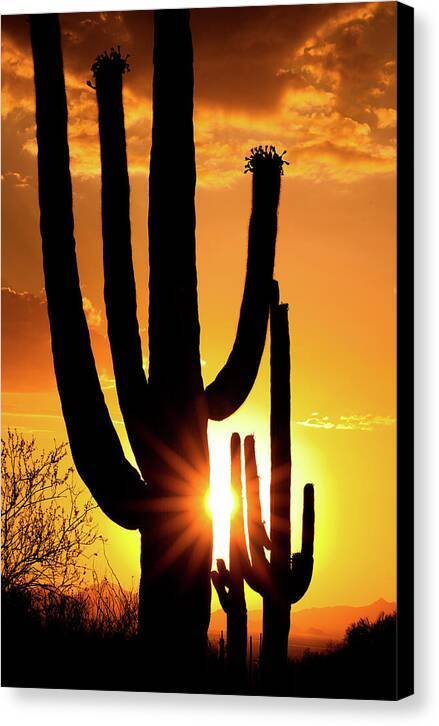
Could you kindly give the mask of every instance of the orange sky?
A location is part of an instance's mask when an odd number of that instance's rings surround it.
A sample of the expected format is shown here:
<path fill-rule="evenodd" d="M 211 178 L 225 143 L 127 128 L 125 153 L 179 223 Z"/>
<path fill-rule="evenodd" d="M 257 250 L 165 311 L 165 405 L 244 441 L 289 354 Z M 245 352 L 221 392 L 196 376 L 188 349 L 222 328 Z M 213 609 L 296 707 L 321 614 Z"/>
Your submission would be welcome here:
<path fill-rule="evenodd" d="M 232 346 L 243 286 L 251 181 L 243 172 L 245 154 L 255 143 L 274 143 L 287 151 L 290 164 L 282 181 L 276 266 L 283 301 L 289 302 L 292 345 L 293 546 L 298 546 L 302 486 L 312 480 L 316 489 L 316 561 L 314 579 L 300 607 L 366 603 L 381 597 L 393 601 L 396 592 L 395 329 L 396 296 L 395 175 L 395 3 L 378 3 L 198 10 L 192 12 L 196 91 L 195 129 L 197 157 L 197 245 L 203 369 L 206 384 L 214 378 Z M 3 427 L 15 426 L 45 446 L 66 436 L 54 382 L 44 297 L 38 217 L 31 58 L 25 17 L 2 18 L 2 179 Z M 126 77 L 124 91 L 131 186 L 131 216 L 140 323 L 147 366 L 146 324 L 148 264 L 147 255 L 147 179 L 151 115 L 152 16 L 149 12 L 62 15 L 65 68 L 68 94 L 76 234 L 82 289 L 102 386 L 126 451 L 132 461 L 116 398 L 104 316 L 96 94 L 85 85 L 94 55 L 117 42 L 130 54 L 132 72 Z M 210 426 L 216 557 L 227 554 L 227 517 L 219 512 L 228 487 L 228 437 L 232 431 L 255 434 L 266 518 L 268 514 L 268 360 L 265 354 L 255 388 L 243 407 L 227 421 Z M 109 558 L 125 585 L 138 578 L 139 535 L 125 532 L 100 515 L 97 520 L 108 542 Z M 249 593 L 248 607 L 258 607 L 259 597 Z"/>

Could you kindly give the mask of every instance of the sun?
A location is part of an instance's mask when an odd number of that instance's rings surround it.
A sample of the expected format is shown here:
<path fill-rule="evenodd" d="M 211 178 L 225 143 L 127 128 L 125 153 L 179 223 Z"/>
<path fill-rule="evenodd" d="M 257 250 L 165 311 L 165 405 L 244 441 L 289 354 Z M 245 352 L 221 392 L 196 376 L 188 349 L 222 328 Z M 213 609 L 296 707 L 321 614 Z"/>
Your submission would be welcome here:
<path fill-rule="evenodd" d="M 216 522 L 223 519 L 229 521 L 235 510 L 237 504 L 235 495 L 228 486 L 228 482 L 225 481 L 224 491 L 216 489 L 213 493 L 212 489 L 207 491 L 205 497 L 205 509 L 210 518 Z"/>
<path fill-rule="evenodd" d="M 218 557 L 228 560 L 230 520 L 236 506 L 230 485 L 230 448 L 227 438 L 214 436 L 209 439 L 210 465 L 210 487 L 205 502 L 206 509 L 212 520 L 213 532 L 213 565 Z"/>

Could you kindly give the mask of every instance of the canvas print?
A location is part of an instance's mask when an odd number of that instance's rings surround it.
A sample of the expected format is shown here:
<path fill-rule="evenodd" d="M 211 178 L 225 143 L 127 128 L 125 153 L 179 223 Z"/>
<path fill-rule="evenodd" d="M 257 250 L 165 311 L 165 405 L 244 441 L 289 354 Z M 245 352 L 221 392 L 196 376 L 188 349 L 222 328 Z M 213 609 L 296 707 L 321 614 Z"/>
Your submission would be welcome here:
<path fill-rule="evenodd" d="M 2 686 L 341 698 L 396 699 L 412 693 L 411 404 L 412 10 L 397 2 L 360 3 L 3 16 L 2 31 Z"/>

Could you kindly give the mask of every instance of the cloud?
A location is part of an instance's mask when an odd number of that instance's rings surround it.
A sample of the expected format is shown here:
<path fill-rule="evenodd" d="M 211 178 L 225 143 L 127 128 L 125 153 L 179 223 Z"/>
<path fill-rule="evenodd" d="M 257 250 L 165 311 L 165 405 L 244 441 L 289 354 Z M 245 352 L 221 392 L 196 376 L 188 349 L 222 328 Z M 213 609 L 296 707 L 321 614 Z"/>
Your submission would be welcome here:
<path fill-rule="evenodd" d="M 83 297 L 83 308 L 88 322 L 89 328 L 100 328 L 102 321 L 102 316 L 101 311 L 96 309 L 93 305 L 91 301 L 87 297 Z"/>
<path fill-rule="evenodd" d="M 377 124 L 378 128 L 394 128 L 396 125 L 396 109 L 392 108 L 376 108 L 372 107 L 371 109 L 377 118 Z"/>
<path fill-rule="evenodd" d="M 371 431 L 382 428 L 388 428 L 395 425 L 396 419 L 390 416 L 386 416 L 367 414 L 360 414 L 342 415 L 332 421 L 329 416 L 322 416 L 317 412 L 313 412 L 305 421 L 296 421 L 297 424 L 305 427 L 332 430 L 344 430 Z"/>
<path fill-rule="evenodd" d="M 121 42 L 129 39 L 129 35 L 123 28 L 124 22 L 119 14 L 96 13 L 90 18 L 84 18 L 81 14 L 63 15 L 61 21 L 63 36 L 64 66 L 69 118 L 69 138 L 71 169 L 72 175 L 85 179 L 100 176 L 100 161 L 96 95 L 85 83 L 90 76 L 90 65 L 98 51 L 114 43 L 113 32 L 117 32 L 117 36 Z M 33 64 L 26 20 L 17 16 L 6 21 L 2 36 L 2 119 L 5 126 L 10 125 L 20 130 L 18 141 L 22 149 L 35 157 L 37 152 L 34 117 L 35 109 L 33 77 Z M 137 85 L 125 82 L 124 95 L 125 117 L 130 173 L 146 173 L 147 149 L 151 112 L 147 97 L 140 95 L 141 78 L 137 78 Z M 26 34 L 22 32 L 22 24 L 25 24 Z"/>
<path fill-rule="evenodd" d="M 395 173 L 395 31 L 393 3 L 364 3 L 356 4 L 198 10 L 191 12 L 195 60 L 195 128 L 198 182 L 205 187 L 230 187 L 242 176 L 244 155 L 254 144 L 273 143 L 288 150 L 291 163 L 285 180 L 298 176 L 318 182 L 329 180 L 346 184 L 373 175 Z M 94 92 L 85 85 L 95 54 L 118 41 L 131 53 L 132 71 L 124 82 L 124 101 L 130 174 L 147 174 L 151 124 L 152 22 L 151 12 L 116 13 L 64 14 L 62 20 L 64 60 L 69 110 L 69 134 L 72 174 L 82 178 L 100 177 L 100 166 L 96 100 Z M 17 138 L 23 150 L 35 156 L 33 69 L 27 27 L 20 17 L 3 20 L 3 121 L 21 130 Z"/>
<path fill-rule="evenodd" d="M 318 412 L 313 412 L 309 418 L 304 421 L 297 421 L 296 423 L 302 426 L 313 428 L 331 429 L 335 428 L 335 424 L 331 421 L 328 416 L 320 416 Z"/>
<path fill-rule="evenodd" d="M 25 291 L 17 291 L 7 286 L 1 289 L 2 299 L 2 388 L 4 392 L 28 392 L 53 390 L 56 385 L 52 359 L 50 334 L 45 295 L 34 295 Z M 98 320 L 100 315 L 89 300 L 84 298 L 86 313 L 89 324 L 92 344 L 98 371 L 112 371 L 111 360 L 106 339 L 98 330 Z"/>
<path fill-rule="evenodd" d="M 370 111 L 368 107 L 371 97 L 385 96 L 395 105 L 395 6 L 391 3 L 367 3 L 348 7 L 321 25 L 294 54 L 291 69 L 292 75 L 314 81 L 315 88 L 329 88 L 337 95 L 337 108 L 343 115 L 359 120 L 369 120 Z M 381 100 L 380 106 L 386 104 Z"/>
<path fill-rule="evenodd" d="M 19 172 L 10 171 L 6 171 L 1 177 L 3 183 L 12 183 L 13 186 L 20 189 L 24 188 L 28 188 L 31 179 L 31 175 L 23 175 Z"/>

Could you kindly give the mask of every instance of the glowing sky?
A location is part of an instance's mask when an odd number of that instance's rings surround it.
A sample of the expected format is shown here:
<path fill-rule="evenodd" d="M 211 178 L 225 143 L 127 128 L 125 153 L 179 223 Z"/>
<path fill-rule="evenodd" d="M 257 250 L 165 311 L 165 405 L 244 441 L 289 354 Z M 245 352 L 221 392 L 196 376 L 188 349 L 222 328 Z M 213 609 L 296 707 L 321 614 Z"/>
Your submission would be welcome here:
<path fill-rule="evenodd" d="M 225 361 L 233 341 L 243 284 L 251 181 L 243 172 L 245 154 L 255 143 L 273 143 L 288 150 L 290 165 L 282 182 L 276 267 L 282 300 L 289 302 L 292 345 L 293 439 L 293 545 L 298 545 L 302 485 L 311 480 L 316 486 L 316 567 L 312 585 L 300 605 L 363 604 L 379 598 L 395 599 L 396 484 L 395 479 L 395 308 L 396 304 L 395 167 L 395 3 L 194 10 L 192 14 L 196 90 L 195 125 L 198 181 L 197 196 L 197 247 L 203 371 L 207 384 Z M 18 16 L 2 18 L 2 177 L 3 425 L 34 433 L 41 446 L 66 437 L 54 382 L 44 297 L 38 217 L 32 67 L 26 19 Z M 131 218 L 140 323 L 147 365 L 146 325 L 148 264 L 147 255 L 147 178 L 151 120 L 152 16 L 147 12 L 62 15 L 64 58 L 68 97 L 77 248 L 83 294 L 102 386 L 127 454 L 131 457 L 117 404 L 105 325 L 100 217 L 99 150 L 95 93 L 85 85 L 95 54 L 119 42 L 130 55 L 132 71 L 125 79 L 124 93 L 131 186 Z M 228 437 L 232 431 L 255 434 L 267 518 L 269 358 L 265 355 L 255 388 L 243 407 L 228 421 L 210 426 L 213 502 L 227 501 L 228 471 Z M 99 525 L 109 541 L 106 551 L 125 585 L 138 578 L 138 534 L 124 532 L 99 515 Z M 215 512 L 215 556 L 227 554 L 227 519 Z M 257 597 L 249 596 L 249 607 L 257 607 Z"/>

